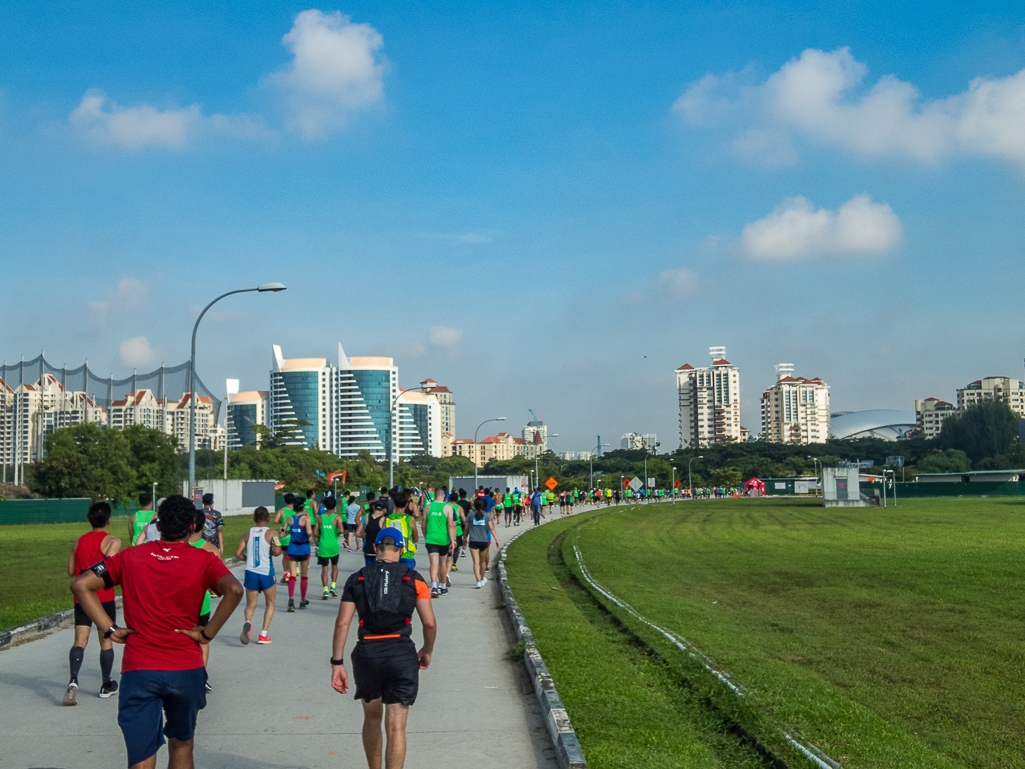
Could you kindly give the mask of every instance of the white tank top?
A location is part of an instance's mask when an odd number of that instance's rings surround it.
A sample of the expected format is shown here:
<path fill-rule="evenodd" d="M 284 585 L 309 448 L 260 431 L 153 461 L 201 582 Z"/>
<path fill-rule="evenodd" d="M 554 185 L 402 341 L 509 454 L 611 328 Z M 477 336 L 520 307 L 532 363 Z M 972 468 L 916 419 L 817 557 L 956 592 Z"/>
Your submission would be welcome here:
<path fill-rule="evenodd" d="M 264 536 L 269 527 L 254 527 L 249 530 L 249 540 L 247 546 L 246 565 L 245 570 L 262 575 L 269 575 L 273 566 L 271 556 L 271 547 Z"/>

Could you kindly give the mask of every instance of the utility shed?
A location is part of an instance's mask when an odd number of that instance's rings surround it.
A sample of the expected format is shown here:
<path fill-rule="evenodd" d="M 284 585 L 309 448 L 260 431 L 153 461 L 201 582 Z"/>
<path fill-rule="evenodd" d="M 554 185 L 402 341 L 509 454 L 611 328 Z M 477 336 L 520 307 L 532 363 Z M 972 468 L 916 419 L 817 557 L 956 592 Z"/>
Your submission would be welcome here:
<path fill-rule="evenodd" d="M 823 504 L 827 507 L 863 507 L 868 505 L 860 493 L 860 469 L 856 467 L 845 468 L 822 467 L 823 479 Z"/>

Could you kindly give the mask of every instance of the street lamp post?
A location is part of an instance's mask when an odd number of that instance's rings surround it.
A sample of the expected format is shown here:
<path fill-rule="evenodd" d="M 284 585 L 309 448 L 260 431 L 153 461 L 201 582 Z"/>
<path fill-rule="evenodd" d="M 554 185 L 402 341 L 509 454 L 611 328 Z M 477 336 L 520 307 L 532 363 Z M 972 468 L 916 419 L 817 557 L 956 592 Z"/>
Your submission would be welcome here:
<path fill-rule="evenodd" d="M 392 400 L 389 415 L 389 447 L 388 451 L 389 457 L 389 489 L 394 488 L 394 466 L 396 434 L 394 416 L 398 400 L 405 392 L 424 392 L 424 387 L 419 387 L 408 390 L 400 390 Z"/>
<path fill-rule="evenodd" d="M 265 283 L 257 287 L 230 291 L 219 296 L 209 303 L 202 311 L 196 321 L 192 332 L 189 377 L 190 408 L 189 449 L 189 494 L 191 498 L 196 483 L 195 470 L 196 399 L 195 378 L 196 338 L 199 324 L 207 311 L 218 301 L 232 294 L 248 292 L 278 292 L 286 290 L 286 286 L 280 283 Z"/>
<path fill-rule="evenodd" d="M 593 461 L 595 453 L 603 447 L 608 447 L 612 444 L 605 443 L 605 444 L 598 443 L 594 450 L 590 452 L 590 486 L 592 490 L 594 488 L 593 479 Z"/>
<path fill-rule="evenodd" d="M 696 459 L 704 459 L 703 455 L 699 455 L 699 456 L 691 458 L 688 463 L 688 480 L 689 486 L 691 493 L 691 500 L 694 501 L 694 489 L 692 479 L 692 475 L 691 468 L 692 462 Z"/>
<path fill-rule="evenodd" d="M 475 494 L 478 486 L 478 461 L 480 457 L 480 453 L 477 446 L 477 436 L 480 428 L 485 424 L 490 422 L 505 421 L 506 417 L 500 417 L 485 420 L 477 426 L 474 435 L 474 448 L 475 452 L 474 465 L 475 465 L 473 494 Z"/>
<path fill-rule="evenodd" d="M 671 487 L 672 501 L 675 505 L 676 490 L 675 483 L 675 473 L 676 469 L 675 466 L 671 466 L 672 474 L 672 482 Z"/>
<path fill-rule="evenodd" d="M 812 455 L 807 457 L 813 461 L 813 468 L 816 474 L 816 479 L 821 488 L 822 481 L 819 468 L 821 467 L 821 461 Z"/>
<path fill-rule="evenodd" d="M 535 477 L 539 482 L 539 469 L 538 464 L 539 454 L 535 452 Z M 559 434 L 551 434 L 553 435 L 547 436 L 546 440 L 550 440 L 551 438 L 555 438 L 559 437 Z"/>

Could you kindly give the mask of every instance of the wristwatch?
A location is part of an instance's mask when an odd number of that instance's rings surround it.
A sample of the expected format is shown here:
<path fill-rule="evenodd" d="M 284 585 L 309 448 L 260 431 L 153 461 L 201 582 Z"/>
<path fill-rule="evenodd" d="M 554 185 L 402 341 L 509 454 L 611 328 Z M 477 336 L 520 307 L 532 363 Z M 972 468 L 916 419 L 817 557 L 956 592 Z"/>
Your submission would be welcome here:
<path fill-rule="evenodd" d="M 330 658 L 330 662 L 332 666 L 340 666 L 344 664 L 344 658 L 340 659 Z"/>
<path fill-rule="evenodd" d="M 110 638 L 119 627 L 114 622 L 110 627 L 105 633 L 103 637 L 106 639 Z"/>

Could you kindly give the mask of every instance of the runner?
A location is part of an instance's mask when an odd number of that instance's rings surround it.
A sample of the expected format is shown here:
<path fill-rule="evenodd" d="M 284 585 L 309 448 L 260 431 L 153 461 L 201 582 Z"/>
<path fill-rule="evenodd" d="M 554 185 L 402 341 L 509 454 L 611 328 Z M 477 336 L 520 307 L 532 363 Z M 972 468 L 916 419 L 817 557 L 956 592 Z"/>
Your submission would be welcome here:
<path fill-rule="evenodd" d="M 505 492 L 502 496 L 504 519 L 506 528 L 510 527 L 512 520 L 513 513 L 515 505 L 510 489 L 506 487 Z"/>
<path fill-rule="evenodd" d="M 486 505 L 483 498 L 477 498 L 473 505 L 474 511 L 467 519 L 467 542 L 469 546 L 473 565 L 474 574 L 477 581 L 475 587 L 479 589 L 487 584 L 488 580 L 486 574 L 488 567 L 491 542 L 500 549 L 493 519 L 486 511 Z"/>
<path fill-rule="evenodd" d="M 284 507 L 276 513 L 274 520 L 273 528 L 280 531 L 279 539 L 280 539 L 282 555 L 282 569 L 283 575 L 280 584 L 287 584 L 289 574 L 291 569 L 287 553 L 287 548 L 290 542 L 290 537 L 285 522 L 292 512 L 293 505 L 295 500 L 295 495 L 291 493 L 286 493 L 283 498 Z"/>
<path fill-rule="evenodd" d="M 206 706 L 201 647 L 211 642 L 242 599 L 243 588 L 216 555 L 187 545 L 186 541 L 194 525 L 196 512 L 192 500 L 177 495 L 166 498 L 157 510 L 161 541 L 123 550 L 82 573 L 72 585 L 72 591 L 89 618 L 100 627 L 107 627 L 104 636 L 125 646 L 122 658 L 118 721 L 124 736 L 130 769 L 153 769 L 158 748 L 168 739 L 169 767 L 193 767 L 193 743 L 198 711 Z M 131 618 L 132 627 L 121 628 L 109 620 L 97 593 L 121 584 L 125 617 Z M 196 611 L 207 589 L 224 596 L 205 630 L 194 630 Z M 118 763 L 113 754 L 101 763 L 109 766 Z"/>
<path fill-rule="evenodd" d="M 287 612 L 291 613 L 295 611 L 294 596 L 296 579 L 300 579 L 300 609 L 305 609 L 309 602 L 306 600 L 311 537 L 313 532 L 310 516 L 305 512 L 306 500 L 296 496 L 293 501 L 293 514 L 286 519 L 282 527 L 282 532 L 288 530 L 289 542 L 287 549 L 289 570 L 288 577 L 288 590 L 289 596 Z"/>
<path fill-rule="evenodd" d="M 318 513 L 316 531 L 318 565 L 320 565 L 323 588 L 322 600 L 329 600 L 329 595 L 337 597 L 336 584 L 338 575 L 339 545 L 341 531 L 338 525 L 339 517 L 335 512 L 337 500 L 333 497 L 328 497 L 323 501 L 324 511 Z M 328 575 L 329 565 L 331 572 L 330 587 L 328 581 Z"/>
<path fill-rule="evenodd" d="M 534 526 L 538 526 L 543 515 L 542 508 L 543 495 L 535 485 L 534 491 L 531 497 L 531 508 L 534 524 Z"/>
<path fill-rule="evenodd" d="M 460 552 L 465 546 L 465 539 L 464 535 L 466 523 L 466 515 L 465 510 L 469 508 L 469 504 L 465 498 L 465 492 L 461 492 L 461 498 L 457 500 L 454 490 L 450 496 L 450 500 L 453 504 L 455 514 L 456 532 L 455 546 L 452 551 L 451 571 L 458 571 L 457 562 L 460 556 Z M 446 579 L 447 586 L 451 586 L 451 576 Z M 464 502 L 467 506 L 464 508 Z"/>
<path fill-rule="evenodd" d="M 140 534 L 151 521 L 155 515 L 153 505 L 153 498 L 151 494 L 147 492 L 143 492 L 138 497 L 139 510 L 135 513 L 131 514 L 128 519 L 130 536 L 128 541 L 130 546 L 134 544 L 139 538 Z"/>
<path fill-rule="evenodd" d="M 409 493 L 405 491 L 394 491 L 391 496 L 393 507 L 381 528 L 390 527 L 399 529 L 403 534 L 404 548 L 401 560 L 412 569 L 416 569 L 415 558 L 417 550 L 417 542 L 419 538 L 419 533 L 415 525 L 415 520 L 407 511 L 409 504 Z"/>
<path fill-rule="evenodd" d="M 240 641 L 243 645 L 249 645 L 252 622 L 260 592 L 265 596 L 265 610 L 262 628 L 256 644 L 264 645 L 272 643 L 269 633 L 269 627 L 274 614 L 274 604 L 276 596 L 276 588 L 273 562 L 272 558 L 280 553 L 279 539 L 274 535 L 273 529 L 269 528 L 270 516 L 268 509 L 261 506 L 254 511 L 253 520 L 255 525 L 243 534 L 235 553 L 235 558 L 239 560 L 245 559 L 244 585 L 246 597 L 246 606 L 244 612 L 244 623 Z"/>
<path fill-rule="evenodd" d="M 513 520 L 514 526 L 519 526 L 522 518 L 523 510 L 523 496 L 518 486 L 513 492 Z"/>
<path fill-rule="evenodd" d="M 427 586 L 420 574 L 398 562 L 405 544 L 399 531 L 386 527 L 376 536 L 377 560 L 351 575 L 345 583 L 333 637 L 332 656 L 332 687 L 341 694 L 347 694 L 349 681 L 343 662 L 346 641 L 354 613 L 358 615 L 358 641 L 350 652 L 356 699 L 362 700 L 364 715 L 362 738 L 368 766 L 377 769 L 382 766 L 382 752 L 387 769 L 403 769 L 406 750 L 405 727 L 409 708 L 417 698 L 420 671 L 429 668 L 437 631 L 436 623 Z M 412 616 L 415 610 L 422 624 L 424 643 L 418 652 L 411 638 Z M 385 747 L 381 730 L 382 716 L 387 740 Z M 402 588 L 388 590 L 390 584 Z"/>
<path fill-rule="evenodd" d="M 203 539 L 209 542 L 217 548 L 218 554 L 223 555 L 224 546 L 223 539 L 223 518 L 220 512 L 213 509 L 214 495 L 211 493 L 205 493 L 202 498 L 204 519 L 202 534 Z"/>
<path fill-rule="evenodd" d="M 388 506 L 384 500 L 371 501 L 369 512 L 358 522 L 356 536 L 363 538 L 363 548 L 365 565 L 371 565 L 376 559 L 376 539 L 377 535 L 383 527 L 384 520 L 387 516 Z M 373 492 L 368 492 L 367 497 L 371 499 L 375 496 Z"/>
<path fill-rule="evenodd" d="M 432 598 L 447 594 L 448 574 L 457 535 L 456 517 L 454 506 L 447 501 L 447 488 L 441 487 L 435 490 L 435 497 L 421 523 L 429 559 L 430 589 Z"/>
<path fill-rule="evenodd" d="M 351 552 L 361 549 L 360 539 L 356 536 L 357 525 L 357 521 L 360 515 L 361 508 L 354 495 L 349 495 L 345 509 L 346 519 L 344 525 L 347 549 Z"/>
<path fill-rule="evenodd" d="M 216 545 L 205 538 L 207 531 L 206 525 L 210 518 L 208 509 L 205 505 L 203 509 L 195 510 L 195 519 L 192 533 L 188 536 L 188 543 L 194 547 L 200 548 L 216 554 L 220 558 L 221 552 Z M 211 615 L 211 596 L 208 589 L 204 594 L 202 604 L 198 612 L 195 629 L 205 628 L 208 623 Z M 209 645 L 203 645 L 202 654 L 204 667 L 208 669 L 209 651 Z M 208 676 L 204 686 L 207 692 L 212 691 Z M 204 495 L 211 497 L 209 504 L 212 504 L 212 495 Z"/>
<path fill-rule="evenodd" d="M 104 502 L 99 502 L 90 506 L 87 512 L 87 518 L 92 528 L 90 532 L 82 535 L 72 546 L 68 567 L 68 575 L 74 579 L 92 566 L 115 554 L 120 550 L 121 540 L 106 531 L 111 515 L 111 506 Z M 111 623 L 116 624 L 116 597 L 113 589 L 102 589 L 96 595 L 109 622 L 97 626 L 100 648 L 100 663 L 102 682 L 99 694 L 100 698 L 109 698 L 118 692 L 118 683 L 111 678 L 114 659 L 113 642 L 102 634 Z M 78 679 L 93 622 L 80 604 L 76 596 L 74 600 L 74 641 L 69 653 L 70 679 L 62 704 L 71 707 L 77 704 Z"/>

